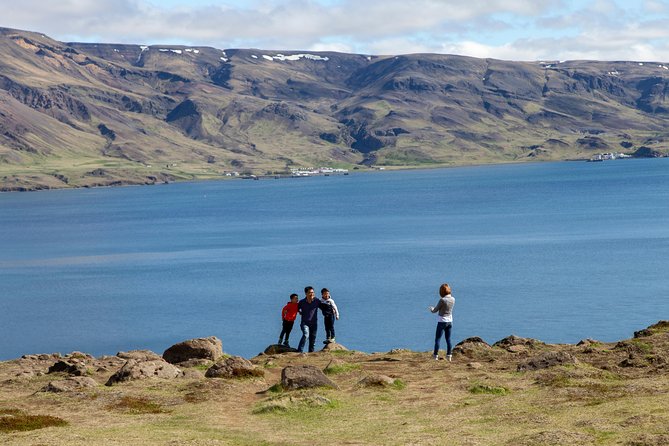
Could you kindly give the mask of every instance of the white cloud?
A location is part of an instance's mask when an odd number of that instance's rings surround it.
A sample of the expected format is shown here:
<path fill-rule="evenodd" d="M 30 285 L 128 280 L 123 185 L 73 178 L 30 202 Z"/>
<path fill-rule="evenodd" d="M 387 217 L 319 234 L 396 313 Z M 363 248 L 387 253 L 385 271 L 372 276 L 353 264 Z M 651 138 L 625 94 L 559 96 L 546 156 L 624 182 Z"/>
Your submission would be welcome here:
<path fill-rule="evenodd" d="M 62 41 L 76 40 L 121 43 L 203 45 L 221 48 L 260 48 L 268 50 L 298 50 L 355 52 L 369 54 L 391 54 L 429 52 L 440 52 L 516 60 L 557 59 L 567 58 L 669 60 L 666 43 L 669 39 L 669 9 L 665 0 L 648 0 L 624 3 L 618 0 L 593 0 L 586 2 L 559 0 L 390 0 L 253 0 L 245 2 L 230 0 L 225 4 L 202 0 L 183 1 L 173 0 L 163 7 L 157 0 L 65 0 L 58 2 L 0 0 L 4 26 L 42 32 Z"/>
<path fill-rule="evenodd" d="M 354 51 L 353 47 L 349 44 L 336 42 L 326 43 L 319 43 L 321 42 L 309 46 L 308 50 L 316 52 L 332 52 L 349 53 L 353 53 Z"/>

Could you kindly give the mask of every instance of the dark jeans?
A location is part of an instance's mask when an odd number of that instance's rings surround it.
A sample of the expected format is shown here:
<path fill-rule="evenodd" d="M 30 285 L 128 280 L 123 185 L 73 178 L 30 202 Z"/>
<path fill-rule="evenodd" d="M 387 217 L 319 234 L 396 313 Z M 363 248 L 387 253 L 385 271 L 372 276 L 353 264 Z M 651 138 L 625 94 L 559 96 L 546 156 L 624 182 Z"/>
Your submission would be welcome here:
<path fill-rule="evenodd" d="M 333 315 L 324 315 L 324 322 L 326 335 L 326 339 L 334 339 L 335 337 L 335 331 L 334 327 L 335 321 L 335 316 Z"/>
<path fill-rule="evenodd" d="M 292 330 L 294 323 L 294 321 L 283 320 L 282 329 L 281 333 L 279 337 L 279 343 L 281 343 L 281 340 L 284 339 L 284 334 L 285 336 L 285 342 L 287 345 L 289 338 L 290 334 Z"/>
<path fill-rule="evenodd" d="M 299 342 L 297 351 L 302 352 L 303 350 L 308 337 L 309 343 L 308 351 L 313 353 L 315 345 L 317 330 L 317 321 L 309 324 L 301 323 L 300 326 L 302 332 L 302 336 Z"/>
<path fill-rule="evenodd" d="M 435 337 L 434 351 L 434 355 L 438 355 L 438 351 L 440 346 L 440 339 L 443 333 L 445 337 L 447 344 L 447 355 L 451 355 L 452 351 L 451 335 L 452 323 L 450 322 L 438 322 L 437 325 Z"/>

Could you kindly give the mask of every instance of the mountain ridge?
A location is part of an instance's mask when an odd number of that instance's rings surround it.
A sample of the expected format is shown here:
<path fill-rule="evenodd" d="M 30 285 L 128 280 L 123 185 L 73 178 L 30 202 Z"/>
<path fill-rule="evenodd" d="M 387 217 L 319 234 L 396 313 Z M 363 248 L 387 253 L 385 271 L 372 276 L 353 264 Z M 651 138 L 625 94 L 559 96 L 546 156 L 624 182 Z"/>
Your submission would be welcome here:
<path fill-rule="evenodd" d="M 199 46 L 58 42 L 42 34 L 0 27 L 0 190 L 18 190 L 122 184 L 138 184 L 198 178 L 219 178 L 231 171 L 258 174 L 289 172 L 292 168 L 322 165 L 348 168 L 433 166 L 587 158 L 599 152 L 666 153 L 669 136 L 669 65 L 661 62 L 601 61 L 564 61 L 518 62 L 436 54 L 381 56 L 327 52 L 221 49 Z"/>

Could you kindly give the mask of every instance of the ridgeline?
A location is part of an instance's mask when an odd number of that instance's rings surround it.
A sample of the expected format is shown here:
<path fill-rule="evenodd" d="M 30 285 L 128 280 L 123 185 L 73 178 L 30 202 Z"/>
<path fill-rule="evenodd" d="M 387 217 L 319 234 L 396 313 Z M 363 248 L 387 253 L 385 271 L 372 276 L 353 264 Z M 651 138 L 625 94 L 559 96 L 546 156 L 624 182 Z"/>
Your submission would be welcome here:
<path fill-rule="evenodd" d="M 420 54 L 383 56 L 319 52 L 279 51 L 162 45 L 133 45 L 58 42 L 40 33 L 0 28 L 0 191 L 158 183 L 197 179 L 220 179 L 235 171 L 241 175 L 283 175 L 296 168 L 324 166 L 362 170 L 377 166 L 397 168 L 589 158 L 600 153 L 623 152 L 640 156 L 663 156 L 669 151 L 669 65 L 661 62 L 603 61 L 554 61 L 516 62 L 437 54 Z"/>

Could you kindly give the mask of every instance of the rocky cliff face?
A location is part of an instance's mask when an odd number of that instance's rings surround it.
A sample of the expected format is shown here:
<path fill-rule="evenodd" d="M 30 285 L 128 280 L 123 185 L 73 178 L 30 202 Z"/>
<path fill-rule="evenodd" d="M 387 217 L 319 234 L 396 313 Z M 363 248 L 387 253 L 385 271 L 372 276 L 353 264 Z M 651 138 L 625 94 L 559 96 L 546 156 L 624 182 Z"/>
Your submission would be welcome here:
<path fill-rule="evenodd" d="M 353 54 L 231 50 L 202 47 L 62 43 L 36 33 L 0 28 L 0 173 L 4 183 L 21 167 L 32 166 L 38 174 L 59 170 L 56 158 L 103 166 L 116 159 L 120 168 L 131 169 L 150 165 L 154 177 L 158 166 L 182 165 L 185 173 L 205 168 L 214 176 L 227 170 L 278 171 L 294 166 L 373 163 L 389 165 L 445 164 L 587 157 L 594 151 L 624 150 L 632 152 L 642 146 L 662 152 L 669 134 L 669 65 L 659 62 L 514 62 L 447 55 L 362 56 Z M 64 173 L 76 186 L 85 173 L 72 169 Z"/>

